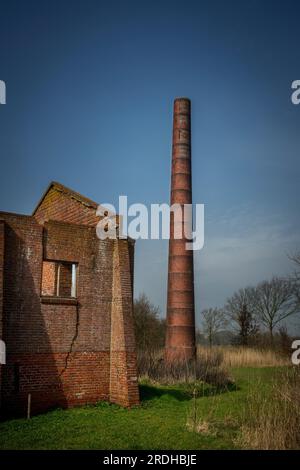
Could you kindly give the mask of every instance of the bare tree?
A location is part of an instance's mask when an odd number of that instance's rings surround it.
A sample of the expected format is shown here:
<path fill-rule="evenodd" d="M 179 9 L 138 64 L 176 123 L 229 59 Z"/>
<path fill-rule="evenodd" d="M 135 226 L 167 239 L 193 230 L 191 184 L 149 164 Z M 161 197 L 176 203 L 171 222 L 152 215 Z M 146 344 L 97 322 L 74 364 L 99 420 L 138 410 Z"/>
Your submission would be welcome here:
<path fill-rule="evenodd" d="M 207 337 L 211 348 L 213 340 L 217 333 L 223 329 L 226 325 L 226 319 L 223 310 L 218 308 L 209 308 L 202 311 L 202 316 L 203 332 Z"/>
<path fill-rule="evenodd" d="M 257 335 L 259 328 L 258 323 L 252 313 L 251 313 L 247 304 L 243 304 L 237 318 L 240 329 L 239 332 L 239 343 L 243 345 L 248 345 L 250 339 Z"/>
<path fill-rule="evenodd" d="M 261 323 L 263 325 L 268 329 L 270 336 L 271 343 L 273 344 L 273 338 L 274 328 L 282 321 L 296 312 L 295 303 L 293 300 L 294 296 L 294 287 L 290 280 L 282 279 L 274 277 L 269 281 L 264 281 L 258 284 L 257 287 L 252 290 L 252 304 L 254 311 Z"/>
<path fill-rule="evenodd" d="M 249 342 L 249 340 L 257 334 L 259 330 L 258 322 L 253 312 L 253 308 L 252 304 L 253 300 L 253 288 L 248 287 L 241 289 L 232 296 L 232 297 L 227 300 L 225 307 L 225 312 L 228 317 L 233 325 L 234 329 L 237 330 L 239 343 L 246 346 Z"/>
<path fill-rule="evenodd" d="M 300 311 L 300 252 L 296 253 L 296 254 L 289 257 L 296 265 L 296 269 L 294 273 L 291 277 L 291 281 L 293 285 L 294 291 L 294 298 L 295 306 L 296 310 Z"/>

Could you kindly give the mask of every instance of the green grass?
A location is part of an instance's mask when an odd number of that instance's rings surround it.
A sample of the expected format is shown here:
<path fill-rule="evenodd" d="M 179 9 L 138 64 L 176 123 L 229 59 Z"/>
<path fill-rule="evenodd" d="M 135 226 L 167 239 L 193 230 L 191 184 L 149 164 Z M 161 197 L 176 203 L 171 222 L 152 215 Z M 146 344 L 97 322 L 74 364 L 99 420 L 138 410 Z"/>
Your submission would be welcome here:
<path fill-rule="evenodd" d="M 247 396 L 252 387 L 266 387 L 266 391 L 277 369 L 271 368 L 241 368 L 231 370 L 237 384 L 228 390 L 219 392 L 208 386 L 204 386 L 200 397 L 196 399 L 198 416 L 202 421 L 212 423 L 208 432 L 196 433 L 187 429 L 187 418 L 191 414 L 193 403 L 187 386 L 182 385 L 170 386 L 155 386 L 145 383 L 140 385 L 142 402 L 141 406 L 129 410 L 103 402 L 93 406 L 88 406 L 66 410 L 56 410 L 28 419 L 16 419 L 0 423 L 0 449 L 157 449 L 235 449 L 234 441 L 239 431 L 239 418 L 243 412 Z"/>

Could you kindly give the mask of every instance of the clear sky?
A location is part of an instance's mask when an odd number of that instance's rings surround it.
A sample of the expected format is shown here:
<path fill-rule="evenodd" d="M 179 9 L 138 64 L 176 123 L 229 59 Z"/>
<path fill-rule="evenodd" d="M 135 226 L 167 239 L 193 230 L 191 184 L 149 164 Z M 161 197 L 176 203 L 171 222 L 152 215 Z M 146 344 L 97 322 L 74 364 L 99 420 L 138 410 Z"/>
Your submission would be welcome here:
<path fill-rule="evenodd" d="M 300 78 L 300 1 L 253 0 L 241 1 L 165 1 L 106 1 L 96 0 L 32 1 L 0 0 L 0 78 L 7 84 L 7 105 L 0 105 L 0 145 L 1 165 L 0 210 L 30 213 L 50 180 L 56 180 L 99 202 L 116 203 L 120 194 L 128 195 L 129 202 L 154 203 L 168 202 L 169 198 L 173 98 L 187 95 L 192 101 L 193 189 L 194 203 L 205 203 L 205 248 L 195 255 L 196 307 L 198 321 L 202 308 L 220 305 L 237 289 L 270 277 L 289 273 L 294 268 L 286 255 L 300 247 L 299 203 L 300 199 L 300 106 L 291 104 L 291 82 Z M 145 292 L 165 313 L 167 273 L 167 241 L 137 241 L 136 248 L 135 293 Z"/>

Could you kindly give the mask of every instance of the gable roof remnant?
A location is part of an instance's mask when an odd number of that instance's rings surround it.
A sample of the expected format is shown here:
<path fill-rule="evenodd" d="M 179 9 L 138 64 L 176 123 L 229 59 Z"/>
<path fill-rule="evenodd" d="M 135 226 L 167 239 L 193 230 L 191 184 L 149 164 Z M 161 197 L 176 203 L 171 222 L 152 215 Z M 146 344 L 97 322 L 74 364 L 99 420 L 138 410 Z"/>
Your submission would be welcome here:
<path fill-rule="evenodd" d="M 43 194 L 33 212 L 32 215 L 35 215 L 36 212 L 42 203 L 49 191 L 53 188 L 57 191 L 62 193 L 66 195 L 71 198 L 76 200 L 82 204 L 95 210 L 99 207 L 99 204 L 92 200 L 73 190 L 67 187 L 60 183 L 53 181 L 49 184 L 49 185 L 46 190 Z"/>
<path fill-rule="evenodd" d="M 55 181 L 52 181 L 48 186 L 46 190 L 43 194 L 33 212 L 31 217 L 35 216 L 39 208 L 42 204 L 47 195 L 52 189 L 63 194 L 67 197 L 76 201 L 86 207 L 94 211 L 95 215 L 95 220 L 102 220 L 103 216 L 96 215 L 97 208 L 102 208 L 104 214 L 105 212 L 113 214 L 105 206 L 101 205 L 77 192 L 67 187 L 62 184 Z M 115 215 L 116 216 L 117 232 L 118 233 L 119 226 L 120 220 L 120 216 L 117 212 Z M 128 238 L 131 243 L 132 241 L 129 236 Z"/>

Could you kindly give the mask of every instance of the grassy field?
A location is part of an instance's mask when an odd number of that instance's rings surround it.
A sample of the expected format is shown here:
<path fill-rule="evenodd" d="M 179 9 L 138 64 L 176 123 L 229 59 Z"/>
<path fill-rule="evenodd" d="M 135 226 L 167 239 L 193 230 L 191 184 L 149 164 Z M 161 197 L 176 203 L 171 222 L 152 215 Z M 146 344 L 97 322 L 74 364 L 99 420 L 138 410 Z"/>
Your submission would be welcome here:
<path fill-rule="evenodd" d="M 142 403 L 140 407 L 129 410 L 105 403 L 67 410 L 55 410 L 28 420 L 20 419 L 0 423 L 0 449 L 160 449 L 231 449 L 238 448 L 237 441 L 241 421 L 245 413 L 245 405 L 248 395 L 257 387 L 263 388 L 266 394 L 271 393 L 270 383 L 278 368 L 272 367 L 245 367 L 230 369 L 236 383 L 227 390 L 219 391 L 205 384 L 199 397 L 192 399 L 191 391 L 187 385 L 155 386 L 145 383 L 141 383 L 141 393 Z M 191 424 L 197 422 L 196 430 Z"/>

